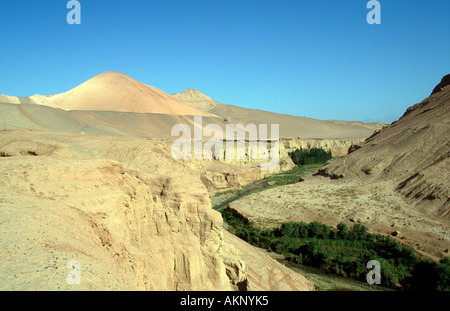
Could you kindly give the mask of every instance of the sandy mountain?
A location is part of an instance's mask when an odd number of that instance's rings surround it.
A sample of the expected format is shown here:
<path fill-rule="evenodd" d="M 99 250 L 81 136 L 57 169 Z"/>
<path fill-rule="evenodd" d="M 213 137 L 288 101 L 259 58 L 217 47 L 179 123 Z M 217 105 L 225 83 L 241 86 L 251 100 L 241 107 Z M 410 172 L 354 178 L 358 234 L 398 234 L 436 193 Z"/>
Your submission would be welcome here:
<path fill-rule="evenodd" d="M 174 115 L 197 115 L 208 116 L 208 114 L 198 110 L 178 100 L 166 93 L 154 87 L 139 82 L 124 74 L 116 72 L 107 72 L 98 75 L 92 78 L 78 86 L 64 93 L 50 96 L 35 95 L 30 97 L 17 97 L 4 95 L 0 95 L 0 102 L 18 104 L 38 104 L 71 111 L 73 110 L 82 111 L 106 111 L 148 113 Z"/>
<path fill-rule="evenodd" d="M 429 97 L 408 109 L 400 119 L 370 137 L 360 144 L 352 147 L 349 154 L 341 160 L 334 162 L 322 170 L 320 174 L 347 179 L 358 179 L 365 183 L 381 180 L 391 181 L 398 192 L 409 202 L 422 210 L 444 217 L 448 217 L 450 209 L 450 193 L 449 188 L 450 176 L 450 75 L 446 75 Z"/>
<path fill-rule="evenodd" d="M 193 116 L 198 115 L 203 116 L 208 123 L 217 122 L 218 118 L 194 108 L 174 98 L 165 92 L 139 82 L 123 74 L 115 72 L 107 72 L 94 77 L 84 83 L 65 93 L 50 96 L 36 95 L 29 97 L 20 97 L 0 95 L 0 114 L 5 129 L 31 129 L 72 133 L 95 134 L 140 137 L 171 137 L 171 130 L 174 125 L 182 123 L 192 126 Z"/>
<path fill-rule="evenodd" d="M 199 111 L 175 99 L 166 93 L 156 88 L 146 85 L 118 72 L 107 72 L 96 76 L 67 92 L 57 95 L 52 98 L 56 105 L 66 110 L 84 110 L 152 113 L 175 115 L 201 115 L 206 116 L 207 114 Z"/>
<path fill-rule="evenodd" d="M 6 116 L 7 129 L 34 129 L 73 133 L 75 131 L 87 134 L 98 134 L 149 137 L 168 137 L 173 125 L 183 123 L 192 126 L 194 114 L 206 117 L 203 127 L 211 123 L 218 124 L 225 128 L 226 124 L 280 124 L 280 137 L 331 139 L 364 139 L 371 135 L 373 131 L 382 127 L 384 123 L 370 123 L 329 120 L 320 120 L 277 113 L 222 104 L 194 89 L 170 95 L 151 86 L 146 85 L 118 72 L 107 72 L 96 76 L 67 92 L 50 96 L 36 95 L 29 97 L 19 97 L 0 95 L 0 113 Z"/>

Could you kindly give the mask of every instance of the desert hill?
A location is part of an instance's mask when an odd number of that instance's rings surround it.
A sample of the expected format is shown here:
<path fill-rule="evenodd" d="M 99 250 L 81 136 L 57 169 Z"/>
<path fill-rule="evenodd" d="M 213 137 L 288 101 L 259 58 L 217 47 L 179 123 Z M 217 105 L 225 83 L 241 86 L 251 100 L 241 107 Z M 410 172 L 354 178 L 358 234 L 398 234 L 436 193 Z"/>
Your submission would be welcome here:
<path fill-rule="evenodd" d="M 421 102 L 407 109 L 404 115 L 397 121 L 371 136 L 362 143 L 352 148 L 352 152 L 342 159 L 331 164 L 322 170 L 321 174 L 359 180 L 365 183 L 381 180 L 393 182 L 393 187 L 411 204 L 424 211 L 445 217 L 449 215 L 450 209 L 449 191 L 450 177 L 450 88 L 448 81 L 450 76 L 445 76 L 430 96 Z"/>
<path fill-rule="evenodd" d="M 154 87 L 139 82 L 124 74 L 117 72 L 105 72 L 94 77 L 74 88 L 66 92 L 59 94 L 47 96 L 37 94 L 30 97 L 17 97 L 5 95 L 0 95 L 0 102 L 16 104 L 34 104 L 58 108 L 68 111 L 106 111 L 163 114 L 178 116 L 181 115 L 194 115 L 209 116 L 208 114 L 198 110 L 178 100 L 166 93 Z"/>
<path fill-rule="evenodd" d="M 92 78 L 73 89 L 67 92 L 53 96 L 51 100 L 57 106 L 66 110 L 114 111 L 121 112 L 154 113 L 158 114 L 181 115 L 200 115 L 207 116 L 207 114 L 199 111 L 175 99 L 166 93 L 156 88 L 144 84 L 135 80 L 130 77 L 118 72 L 106 72 Z"/>
<path fill-rule="evenodd" d="M 236 124 L 280 124 L 280 137 L 289 138 L 295 138 L 299 137 L 304 138 L 333 139 L 350 139 L 365 138 L 371 135 L 373 131 L 381 128 L 387 124 L 382 122 L 367 123 L 356 121 L 322 120 L 277 113 L 262 110 L 245 108 L 232 105 L 224 104 L 218 102 L 197 90 L 189 89 L 181 93 L 171 95 L 178 99 L 193 107 L 221 118 L 227 123 Z"/>
<path fill-rule="evenodd" d="M 193 129 L 193 115 L 204 116 L 203 127 L 211 123 L 218 124 L 225 128 L 226 124 L 280 124 L 280 137 L 330 139 L 364 139 L 371 135 L 373 131 L 381 128 L 384 123 L 370 123 L 312 119 L 222 104 L 194 89 L 172 95 L 137 81 L 121 73 L 115 72 L 107 72 L 96 76 L 67 92 L 50 96 L 36 95 L 29 97 L 19 97 L 0 95 L 0 113 L 3 117 L 4 127 L 8 129 L 32 129 L 84 134 L 141 137 L 170 138 L 170 130 L 176 124 L 187 124 Z"/>

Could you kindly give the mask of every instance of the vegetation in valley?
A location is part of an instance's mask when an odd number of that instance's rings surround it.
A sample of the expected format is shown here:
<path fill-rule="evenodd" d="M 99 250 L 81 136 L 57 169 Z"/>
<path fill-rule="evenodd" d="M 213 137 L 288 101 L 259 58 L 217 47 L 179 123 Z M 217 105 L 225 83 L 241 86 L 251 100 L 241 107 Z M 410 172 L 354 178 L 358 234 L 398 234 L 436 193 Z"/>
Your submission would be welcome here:
<path fill-rule="evenodd" d="M 417 290 L 444 291 L 450 290 L 450 258 L 446 257 L 439 262 L 419 259 L 414 250 L 407 246 L 402 245 L 390 237 L 368 232 L 366 227 L 360 224 L 356 224 L 349 228 L 346 224 L 340 223 L 336 229 L 317 221 L 309 223 L 301 222 L 287 222 L 276 228 L 266 229 L 256 227 L 243 218 L 227 209 L 221 211 L 224 219 L 229 226 L 228 230 L 253 245 L 283 255 L 289 260 L 296 263 L 318 268 L 326 272 L 366 282 L 367 273 L 371 270 L 365 267 L 370 260 L 378 260 L 381 265 L 381 281 L 383 286 L 403 290 Z"/>
<path fill-rule="evenodd" d="M 294 163 L 294 164 L 299 165 L 322 164 L 326 163 L 328 160 L 332 159 L 332 155 L 331 151 L 326 151 L 321 148 L 313 148 L 309 149 L 296 149 L 295 151 L 289 152 L 289 155 Z"/>
<path fill-rule="evenodd" d="M 224 207 L 229 203 L 246 195 L 268 189 L 290 184 L 297 183 L 302 180 L 304 175 L 316 172 L 320 168 L 329 161 L 332 157 L 331 151 L 326 151 L 319 148 L 314 148 L 309 150 L 303 149 L 298 149 L 288 154 L 296 165 L 296 166 L 287 171 L 271 175 L 259 180 L 253 184 L 248 185 L 236 190 L 227 190 L 216 194 L 216 196 L 224 196 L 227 198 L 214 207 L 215 209 Z"/>
<path fill-rule="evenodd" d="M 360 224 L 355 224 L 350 228 L 345 224 L 341 222 L 334 228 L 316 221 L 310 223 L 300 222 L 287 222 L 278 227 L 270 229 L 257 227 L 229 209 L 225 208 L 221 212 L 230 232 L 253 245 L 282 255 L 291 262 L 320 269 L 325 272 L 366 282 L 367 273 L 372 269 L 367 268 L 367 263 L 372 260 L 377 260 L 381 267 L 381 285 L 395 289 L 406 290 L 417 290 L 444 291 L 450 290 L 450 257 L 446 257 L 439 262 L 428 260 L 421 260 L 412 248 L 401 244 L 390 237 L 377 234 L 369 233 L 366 227 Z M 333 158 L 331 152 L 318 148 L 308 149 L 298 149 L 288 154 L 296 165 L 292 170 L 267 177 L 257 183 L 236 191 L 227 201 L 235 200 L 247 194 L 283 185 L 299 182 L 306 173 L 312 173 Z M 221 206 L 226 207 L 226 201 Z"/>

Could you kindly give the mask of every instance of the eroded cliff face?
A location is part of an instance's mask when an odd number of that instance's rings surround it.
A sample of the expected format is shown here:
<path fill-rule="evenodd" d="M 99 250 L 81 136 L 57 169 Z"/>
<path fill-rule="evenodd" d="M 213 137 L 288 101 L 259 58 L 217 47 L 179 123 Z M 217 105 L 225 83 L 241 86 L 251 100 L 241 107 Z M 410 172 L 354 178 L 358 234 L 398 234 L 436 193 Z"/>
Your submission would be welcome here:
<path fill-rule="evenodd" d="M 83 271 L 80 289 L 183 290 L 230 290 L 231 286 L 222 257 L 222 221 L 220 215 L 208 208 L 207 198 L 195 200 L 185 197 L 176 184 L 169 178 L 161 184 L 161 193 L 156 194 L 156 185 L 151 180 L 141 176 L 137 178 L 127 173 L 120 163 L 110 160 L 50 160 L 39 157 L 6 158 L 2 160 L 2 192 L 5 193 L 2 212 L 7 213 L 11 222 L 28 220 L 22 227 L 2 225 L 2 248 L 9 256 L 8 269 L 2 272 L 10 289 L 40 289 L 36 287 L 28 287 L 27 281 L 43 283 L 47 278 L 54 281 L 44 285 L 47 289 L 70 288 L 66 283 L 65 276 L 70 270 L 63 269 L 69 260 L 77 260 Z M 17 261 L 17 250 L 26 246 L 28 240 L 34 240 L 37 247 L 27 251 L 28 257 Z M 15 170 L 16 165 L 24 169 L 19 173 Z"/>
<path fill-rule="evenodd" d="M 243 290 L 265 289 L 264 284 L 255 283 L 251 278 L 272 278 L 273 271 L 287 277 L 295 272 L 285 270 L 277 262 L 266 264 L 264 269 L 256 269 L 244 254 L 253 250 L 249 244 L 234 246 L 236 240 L 224 238 L 221 214 L 211 209 L 207 190 L 194 170 L 172 158 L 164 144 L 142 140 L 120 139 L 109 137 L 83 137 L 27 131 L 1 133 L 0 139 L 0 191 L 1 195 L 0 226 L 1 237 L 0 242 L 1 255 L 0 289 L 7 290 Z M 300 276 L 289 277 L 289 285 L 280 280 L 278 287 L 299 290 L 313 290 L 312 284 Z M 73 259 L 80 264 L 81 282 L 77 285 L 67 284 L 67 277 L 73 266 Z M 265 258 L 256 252 L 256 257 L 264 262 Z"/>
<path fill-rule="evenodd" d="M 363 139 L 340 140 L 338 139 L 281 139 L 279 145 L 279 164 L 274 170 L 261 170 L 261 164 L 270 160 L 270 158 L 265 160 L 257 159 L 249 159 L 248 145 L 246 145 L 245 152 L 246 158 L 241 160 L 237 159 L 226 159 L 226 154 L 224 150 L 223 159 L 205 160 L 193 160 L 185 161 L 186 165 L 190 166 L 200 173 L 202 181 L 211 193 L 226 189 L 241 187 L 252 183 L 267 176 L 292 169 L 295 165 L 290 158 L 289 153 L 299 149 L 321 148 L 327 151 L 331 151 L 334 157 L 339 157 L 347 154 L 348 149 L 353 145 L 361 143 Z M 268 150 L 270 153 L 271 147 L 268 143 Z"/>
<path fill-rule="evenodd" d="M 326 151 L 331 151 L 333 157 L 338 157 L 346 155 L 348 150 L 352 145 L 357 144 L 363 141 L 365 139 L 301 139 L 284 139 L 281 143 L 280 152 L 282 156 L 287 156 L 289 152 L 295 151 L 297 149 L 305 149 L 320 148 Z"/>
<path fill-rule="evenodd" d="M 188 165 L 198 172 L 202 181 L 210 193 L 226 189 L 237 188 L 250 184 L 267 176 L 292 169 L 295 165 L 289 157 L 280 158 L 279 165 L 273 170 L 261 170 L 261 161 L 248 160 L 239 162 L 234 160 L 231 162 L 225 163 L 217 160 L 211 161 L 191 161 Z"/>

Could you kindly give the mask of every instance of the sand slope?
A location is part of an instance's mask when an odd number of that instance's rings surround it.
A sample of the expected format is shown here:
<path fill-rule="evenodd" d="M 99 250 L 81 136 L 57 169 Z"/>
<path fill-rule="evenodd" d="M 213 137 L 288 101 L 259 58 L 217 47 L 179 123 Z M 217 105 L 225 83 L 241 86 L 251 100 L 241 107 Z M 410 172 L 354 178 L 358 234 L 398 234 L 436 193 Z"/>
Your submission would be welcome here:
<path fill-rule="evenodd" d="M 292 137 L 328 139 L 352 139 L 365 138 L 371 135 L 374 130 L 380 129 L 387 124 L 382 122 L 368 123 L 357 121 L 320 120 L 309 118 L 277 113 L 261 110 L 244 108 L 220 103 L 203 94 L 197 90 L 189 89 L 181 93 L 172 94 L 172 96 L 198 109 L 219 117 L 229 124 L 241 124 L 245 125 L 252 124 L 267 124 L 269 128 L 271 124 L 280 124 L 280 137 Z"/>
<path fill-rule="evenodd" d="M 65 93 L 54 96 L 52 100 L 58 106 L 66 110 L 85 110 L 108 111 L 152 113 L 175 115 L 208 115 L 175 99 L 166 93 L 158 89 L 139 82 L 121 73 L 115 72 L 107 72 L 94 77 L 75 88 Z"/>
<path fill-rule="evenodd" d="M 193 129 L 194 116 L 151 113 L 121 112 L 113 111 L 98 111 L 78 110 L 68 111 L 58 108 L 54 108 L 46 106 L 33 104 L 22 104 L 18 105 L 9 103 L 0 103 L 0 129 L 5 128 L 9 130 L 14 130 L 29 129 L 82 134 L 139 137 L 165 138 L 170 137 L 172 128 L 175 124 L 186 124 Z M 202 117 L 205 124 L 220 122 L 220 119 L 213 117 Z"/>
<path fill-rule="evenodd" d="M 432 214 L 448 217 L 450 212 L 450 135 L 450 86 L 440 83 L 440 92 L 435 92 L 423 101 L 409 108 L 399 120 L 367 139 L 346 157 L 327 166 L 321 173 L 330 176 L 342 176 L 347 180 L 359 180 L 364 183 L 369 183 L 382 180 L 391 182 L 394 189 L 402 195 L 406 201 L 412 204 L 417 208 Z"/>

